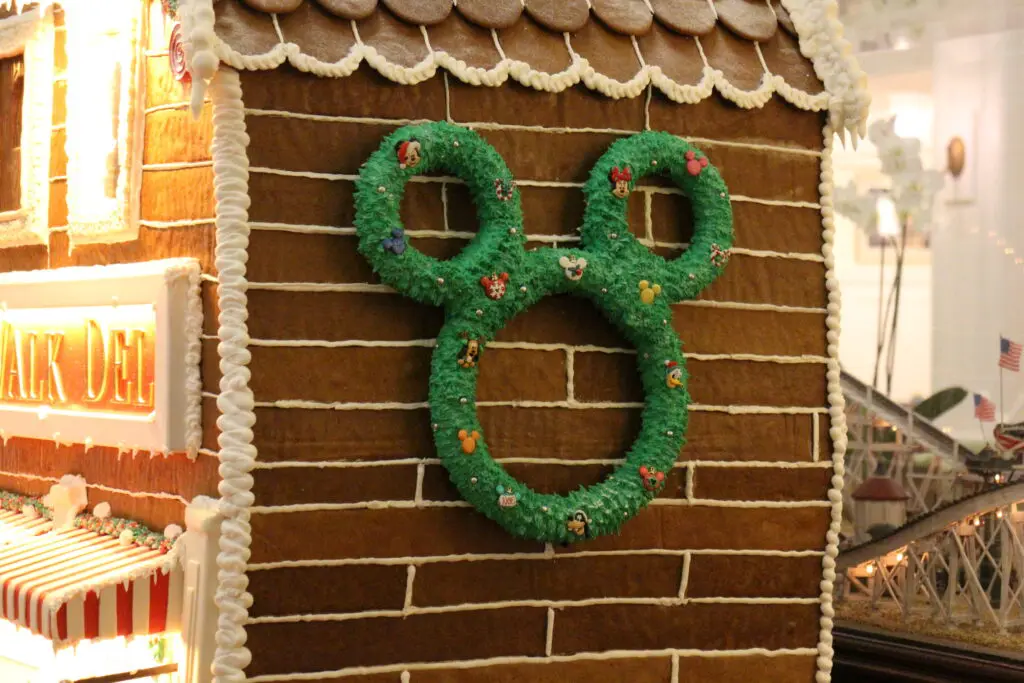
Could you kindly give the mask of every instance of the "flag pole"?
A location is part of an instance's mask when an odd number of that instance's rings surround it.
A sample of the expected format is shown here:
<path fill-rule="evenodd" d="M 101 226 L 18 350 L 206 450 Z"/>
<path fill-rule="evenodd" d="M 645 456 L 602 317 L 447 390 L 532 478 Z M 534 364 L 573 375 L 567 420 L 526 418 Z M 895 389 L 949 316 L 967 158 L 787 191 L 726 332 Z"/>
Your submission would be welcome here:
<path fill-rule="evenodd" d="M 1000 400 L 999 404 L 1000 412 L 1000 423 L 1003 424 L 1005 423 L 1004 409 L 1003 388 L 1003 380 L 1004 368 L 1000 365 L 999 376 L 999 384 Z"/>
<path fill-rule="evenodd" d="M 982 436 L 983 444 L 988 447 L 988 442 L 983 423 L 983 421 L 979 418 L 978 420 L 979 424 L 979 428 Z"/>

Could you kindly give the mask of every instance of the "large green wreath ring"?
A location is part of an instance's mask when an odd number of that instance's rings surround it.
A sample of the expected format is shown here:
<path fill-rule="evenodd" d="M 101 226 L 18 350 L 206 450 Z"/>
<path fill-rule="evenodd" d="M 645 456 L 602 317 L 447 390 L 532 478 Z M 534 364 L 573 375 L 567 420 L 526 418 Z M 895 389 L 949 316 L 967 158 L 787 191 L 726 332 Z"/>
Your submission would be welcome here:
<path fill-rule="evenodd" d="M 360 250 L 386 284 L 419 301 L 445 307 L 446 317 L 433 354 L 429 396 L 437 452 L 463 498 L 515 536 L 553 543 L 569 543 L 612 533 L 659 494 L 685 442 L 689 398 L 681 343 L 671 324 L 672 303 L 693 298 L 719 275 L 727 263 L 733 235 L 730 200 L 723 180 L 701 151 L 668 133 L 645 132 L 615 142 L 596 164 L 584 189 L 587 204 L 581 231 L 583 249 L 542 248 L 526 252 L 518 190 L 502 157 L 475 132 L 440 121 L 397 129 L 367 161 L 356 183 L 356 223 Z M 636 348 L 638 367 L 646 397 L 641 430 L 625 460 L 604 482 L 562 495 L 536 493 L 492 459 L 476 410 L 477 365 L 484 347 L 512 318 L 546 296 L 565 292 L 589 298 Z M 409 245 L 398 213 L 405 186 L 417 174 L 443 170 L 466 182 L 477 207 L 480 231 L 466 248 L 447 262 L 428 257 Z M 690 198 L 696 231 L 685 253 L 668 261 L 647 249 L 628 231 L 627 196 L 639 179 L 650 174 L 666 175 Z"/>

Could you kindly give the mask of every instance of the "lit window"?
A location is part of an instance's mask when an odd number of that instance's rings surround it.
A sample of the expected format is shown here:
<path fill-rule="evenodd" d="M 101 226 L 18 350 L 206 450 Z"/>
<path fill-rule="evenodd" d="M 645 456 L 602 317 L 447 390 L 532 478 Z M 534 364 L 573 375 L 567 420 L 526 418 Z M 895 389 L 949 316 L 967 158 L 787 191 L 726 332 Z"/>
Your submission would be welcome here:
<path fill-rule="evenodd" d="M 68 61 L 67 84 L 68 232 L 73 243 L 104 242 L 132 239 L 137 235 L 138 172 L 141 163 L 142 107 L 139 99 L 145 89 L 137 87 L 139 66 L 142 62 L 142 4 L 136 0 L 107 0 L 100 12 L 94 3 L 69 3 L 65 10 Z"/>
<path fill-rule="evenodd" d="M 17 211 L 21 206 L 21 146 L 22 112 L 24 84 L 24 55 L 17 55 L 0 60 L 0 212 Z"/>
<path fill-rule="evenodd" d="M 0 13 L 0 247 L 47 243 L 48 230 L 49 164 L 53 91 L 53 64 L 54 42 L 52 13 L 35 8 L 20 13 L 10 10 Z"/>

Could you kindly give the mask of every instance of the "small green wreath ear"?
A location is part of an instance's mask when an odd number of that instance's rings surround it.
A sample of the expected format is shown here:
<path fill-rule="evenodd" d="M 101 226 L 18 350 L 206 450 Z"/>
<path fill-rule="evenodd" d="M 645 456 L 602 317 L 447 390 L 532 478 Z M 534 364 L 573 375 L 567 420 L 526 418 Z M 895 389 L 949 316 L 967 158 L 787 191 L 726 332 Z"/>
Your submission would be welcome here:
<path fill-rule="evenodd" d="M 692 202 L 695 227 L 694 235 L 686 251 L 677 259 L 669 260 L 654 256 L 659 263 L 658 272 L 637 273 L 637 278 L 650 277 L 659 282 L 667 300 L 674 302 L 694 298 L 722 272 L 728 260 L 733 238 L 731 205 L 726 185 L 705 154 L 680 138 L 664 132 L 644 132 L 615 142 L 594 166 L 584 189 L 587 203 L 581 232 L 584 245 L 596 251 L 638 246 L 628 230 L 627 209 L 628 196 L 641 178 L 653 174 L 668 176 Z"/>
<path fill-rule="evenodd" d="M 440 305 L 465 295 L 474 284 L 464 280 L 466 273 L 497 273 L 510 271 L 520 264 L 525 251 L 519 194 L 509 169 L 499 154 L 475 132 L 442 121 L 399 128 L 385 139 L 379 149 L 368 159 L 356 181 L 356 225 L 360 251 L 386 283 L 402 293 L 424 303 Z M 425 255 L 410 245 L 400 217 L 400 207 L 406 185 L 414 176 L 436 170 L 450 172 L 466 183 L 477 207 L 479 231 L 467 247 L 449 261 L 442 261 Z"/>

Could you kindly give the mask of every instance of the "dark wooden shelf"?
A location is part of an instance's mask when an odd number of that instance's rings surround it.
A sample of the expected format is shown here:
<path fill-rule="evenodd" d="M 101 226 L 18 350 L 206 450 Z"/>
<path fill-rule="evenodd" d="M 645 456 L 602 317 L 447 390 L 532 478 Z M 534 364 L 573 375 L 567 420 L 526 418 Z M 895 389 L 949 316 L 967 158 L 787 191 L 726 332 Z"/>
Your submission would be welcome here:
<path fill-rule="evenodd" d="M 988 650 L 954 642 L 891 632 L 846 622 L 837 624 L 834 629 L 834 665 L 832 679 L 834 683 L 1024 683 L 1024 657 L 1017 653 Z"/>

